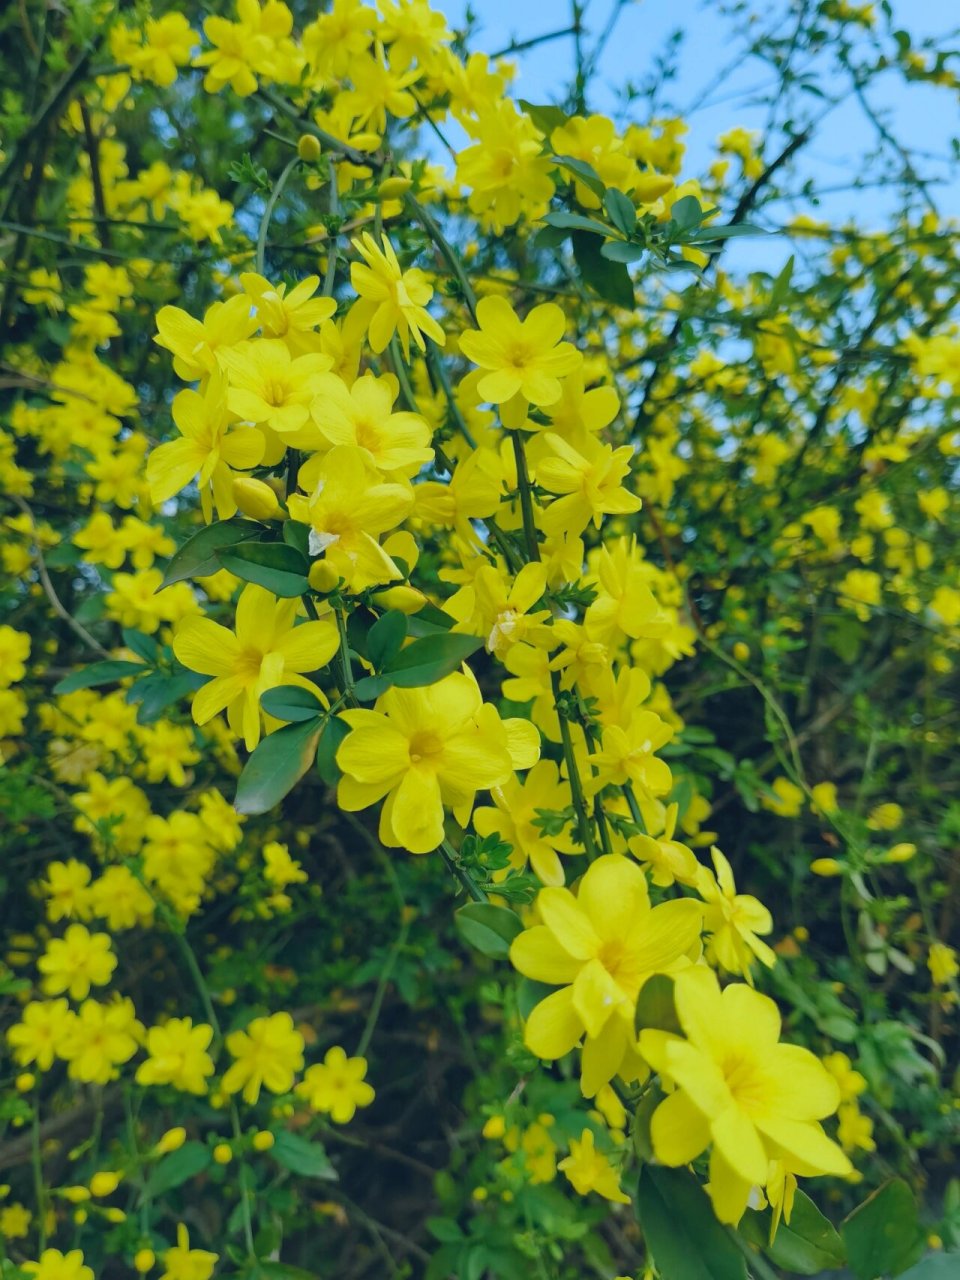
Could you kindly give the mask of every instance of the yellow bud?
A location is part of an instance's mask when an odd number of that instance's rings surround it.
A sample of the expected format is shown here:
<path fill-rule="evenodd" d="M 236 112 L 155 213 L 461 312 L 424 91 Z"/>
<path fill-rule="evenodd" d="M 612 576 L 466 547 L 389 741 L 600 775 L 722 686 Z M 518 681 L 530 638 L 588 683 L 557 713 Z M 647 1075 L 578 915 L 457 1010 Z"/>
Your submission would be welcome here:
<path fill-rule="evenodd" d="M 186 1130 L 181 1125 L 170 1129 L 163 1134 L 154 1148 L 154 1154 L 158 1155 L 171 1153 L 181 1148 L 186 1139 Z"/>
<path fill-rule="evenodd" d="M 806 926 L 798 925 L 793 931 L 795 939 L 800 942 L 805 942 L 809 940 L 809 931 Z"/>
<path fill-rule="evenodd" d="M 329 592 L 335 588 L 340 576 L 329 563 L 322 559 L 314 562 L 309 571 L 308 577 L 311 588 L 319 592 Z"/>
<path fill-rule="evenodd" d="M 36 1078 L 34 1074 L 30 1072 L 19 1073 L 15 1081 L 15 1086 L 18 1091 L 22 1093 L 31 1090 L 36 1082 Z"/>
<path fill-rule="evenodd" d="M 472 1198 L 476 1201 L 481 1202 L 486 1200 L 488 1196 L 488 1189 L 482 1186 L 476 1186 L 472 1192 Z"/>
<path fill-rule="evenodd" d="M 84 1208 L 77 1208 L 72 1215 L 73 1222 L 78 1225 L 84 1225 L 88 1219 L 88 1211 Z"/>
<path fill-rule="evenodd" d="M 810 869 L 816 876 L 829 877 L 841 875 L 843 872 L 843 864 L 836 859 L 829 857 L 815 859 L 811 864 Z"/>
<path fill-rule="evenodd" d="M 889 863 L 902 863 L 911 860 L 915 855 L 917 851 L 917 846 L 911 842 L 900 842 L 892 847 L 887 853 L 884 860 Z"/>
<path fill-rule="evenodd" d="M 90 1191 L 93 1196 L 100 1197 L 112 1194 L 120 1183 L 122 1175 L 118 1172 L 112 1171 L 100 1171 L 93 1175 L 90 1181 Z"/>
<path fill-rule="evenodd" d="M 302 134 L 298 141 L 297 149 L 300 159 L 308 163 L 314 163 L 320 158 L 321 152 L 321 147 L 319 139 L 311 134 Z"/>
<path fill-rule="evenodd" d="M 223 1165 L 228 1164 L 232 1158 L 233 1154 L 232 1150 L 229 1144 L 225 1143 L 218 1143 L 213 1150 L 213 1158 L 216 1163 Z"/>
<path fill-rule="evenodd" d="M 392 199 L 399 198 L 412 188 L 412 180 L 404 177 L 395 176 L 386 179 L 378 185 L 378 195 L 384 199 Z"/>
<path fill-rule="evenodd" d="M 426 604 L 427 600 L 423 593 L 411 586 L 404 584 L 388 588 L 375 594 L 372 598 L 377 605 L 385 609 L 395 610 L 408 615 L 419 612 Z"/>
<path fill-rule="evenodd" d="M 234 478 L 232 486 L 233 499 L 242 513 L 254 519 L 264 521 L 278 518 L 282 513 L 276 492 L 268 483 L 249 476 L 239 476 Z"/>
<path fill-rule="evenodd" d="M 139 1273 L 143 1274 L 151 1270 L 155 1264 L 156 1260 L 156 1256 L 152 1250 L 148 1248 L 143 1248 L 138 1251 L 135 1256 L 133 1262 L 134 1267 Z"/>
<path fill-rule="evenodd" d="M 736 660 L 742 663 L 746 661 L 750 656 L 750 648 L 744 641 L 737 641 L 733 646 L 733 655 Z"/>
<path fill-rule="evenodd" d="M 499 1139 L 503 1137 L 506 1129 L 504 1117 L 500 1115 L 494 1115 L 487 1119 L 483 1127 L 482 1132 L 483 1137 L 489 1139 Z"/>
<path fill-rule="evenodd" d="M 63 1188 L 60 1194 L 71 1203 L 78 1204 L 90 1199 L 90 1192 L 86 1187 L 76 1185 Z"/>
<path fill-rule="evenodd" d="M 105 1218 L 111 1223 L 118 1224 L 125 1222 L 127 1217 L 126 1213 L 122 1210 L 116 1207 L 108 1207 L 103 1212 Z"/>
<path fill-rule="evenodd" d="M 255 1151 L 262 1152 L 269 1150 L 274 1146 L 275 1140 L 274 1134 L 268 1130 L 261 1130 L 254 1134 L 251 1145 Z"/>

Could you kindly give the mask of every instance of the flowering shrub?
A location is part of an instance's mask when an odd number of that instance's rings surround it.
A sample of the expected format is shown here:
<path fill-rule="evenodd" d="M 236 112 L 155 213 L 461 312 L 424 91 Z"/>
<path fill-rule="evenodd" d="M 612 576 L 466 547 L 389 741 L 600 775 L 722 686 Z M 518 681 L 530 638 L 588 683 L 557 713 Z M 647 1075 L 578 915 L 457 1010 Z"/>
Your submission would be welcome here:
<path fill-rule="evenodd" d="M 166 1279 L 390 1275 L 701 1280 L 849 1269 L 857 1278 L 947 1276 L 960 1240 L 960 1183 L 949 1179 L 958 1118 L 949 1075 L 957 997 L 955 680 L 959 603 L 956 264 L 951 232 L 913 158 L 871 106 L 873 77 L 889 71 L 955 100 L 953 55 L 914 43 L 883 11 L 824 0 L 735 34 L 777 71 L 785 131 L 729 130 L 705 173 L 685 162 L 685 121 L 656 107 L 670 64 L 613 119 L 589 111 L 599 57 L 624 7 L 589 42 L 582 5 L 554 39 L 576 45 L 576 84 L 549 107 L 513 96 L 514 60 L 481 52 L 424 0 L 187 7 L 74 0 L 58 10 L 9 7 L 0 28 L 26 59 L 7 54 L 0 189 L 3 569 L 0 602 L 0 823 L 5 926 L 0 1228 L 3 1275 L 75 1280 L 134 1272 Z M 864 164 L 899 200 L 885 227 L 820 222 L 795 162 L 818 130 L 817 77 L 830 68 L 876 128 L 881 150 Z M 778 273 L 728 267 L 730 241 L 775 235 L 795 250 Z"/>

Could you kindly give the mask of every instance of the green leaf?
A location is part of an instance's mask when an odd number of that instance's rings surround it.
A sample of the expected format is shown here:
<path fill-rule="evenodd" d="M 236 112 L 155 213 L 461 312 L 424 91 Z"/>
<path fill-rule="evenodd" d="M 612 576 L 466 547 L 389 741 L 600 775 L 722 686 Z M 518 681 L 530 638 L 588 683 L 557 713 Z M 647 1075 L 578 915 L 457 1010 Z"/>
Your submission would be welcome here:
<path fill-rule="evenodd" d="M 298 551 L 304 558 L 308 557 L 310 526 L 304 523 L 288 518 L 282 525 L 282 537 L 284 542 Z"/>
<path fill-rule="evenodd" d="M 579 214 L 564 212 L 555 212 L 544 215 L 543 222 L 549 226 L 566 230 L 581 230 L 608 237 L 610 233 L 610 227 L 603 223 Z"/>
<path fill-rule="evenodd" d="M 571 173 L 599 198 L 603 198 L 606 188 L 605 184 L 594 169 L 587 163 L 574 157 L 557 155 L 552 157 L 554 162 Z"/>
<path fill-rule="evenodd" d="M 292 685 L 278 687 L 265 691 L 260 698 L 260 705 L 266 713 L 274 717 L 291 723 L 305 721 L 323 714 L 325 709 L 313 691 L 298 686 Z"/>
<path fill-rule="evenodd" d="M 336 786 L 342 773 L 336 762 L 336 753 L 341 743 L 350 731 L 349 725 L 338 717 L 331 717 L 326 720 L 323 728 L 317 752 L 317 766 L 320 777 L 328 786 Z"/>
<path fill-rule="evenodd" d="M 830 1222 L 803 1191 L 796 1190 L 789 1224 L 781 1220 L 773 1244 L 769 1243 L 771 1215 L 769 1209 L 761 1213 L 749 1210 L 742 1220 L 739 1229 L 744 1238 L 761 1248 L 774 1264 L 793 1273 L 810 1276 L 817 1276 L 824 1270 L 831 1270 L 844 1266 L 846 1255 L 842 1238 Z"/>
<path fill-rule="evenodd" d="M 181 1185 L 204 1170 L 210 1165 L 212 1158 L 209 1148 L 197 1141 L 188 1141 L 176 1151 L 162 1158 L 151 1173 L 144 1189 L 144 1196 L 153 1199 Z"/>
<path fill-rule="evenodd" d="M 132 651 L 147 664 L 155 664 L 158 658 L 160 646 L 156 640 L 140 631 L 132 628 L 122 628 L 123 644 Z"/>
<path fill-rule="evenodd" d="M 927 1256 L 902 1275 L 902 1280 L 955 1280 L 960 1273 L 960 1253 L 955 1252 L 947 1254 L 938 1252 Z"/>
<path fill-rule="evenodd" d="M 297 549 L 284 543 L 245 543 L 238 546 L 231 546 L 216 552 L 220 565 L 243 580 L 260 585 L 279 597 L 296 597 L 308 590 L 308 561 Z"/>
<path fill-rule="evenodd" d="M 754 225 L 745 223 L 713 227 L 704 227 L 694 235 L 688 238 L 687 242 L 691 244 L 705 245 L 711 242 L 746 236 L 762 236 L 768 234 L 765 230 Z"/>
<path fill-rule="evenodd" d="M 239 813 L 249 815 L 266 813 L 279 803 L 309 769 L 315 758 L 318 743 L 324 722 L 318 717 L 298 723 L 288 725 L 262 739 L 247 761 L 239 778 L 234 806 Z"/>
<path fill-rule="evenodd" d="M 677 1034 L 682 1033 L 675 1008 L 673 979 L 665 974 L 651 976 L 644 984 L 638 996 L 635 1019 L 635 1025 L 637 1033 L 646 1028 L 668 1031 Z"/>
<path fill-rule="evenodd" d="M 534 1008 L 544 999 L 555 991 L 556 987 L 524 977 L 520 982 L 517 989 L 517 1008 L 522 1018 L 526 1020 Z"/>
<path fill-rule="evenodd" d="M 647 251 L 642 245 L 618 240 L 608 240 L 601 248 L 601 255 L 609 261 L 618 263 L 629 264 L 642 258 Z"/>
<path fill-rule="evenodd" d="M 259 523 L 237 517 L 233 517 L 227 520 L 216 522 L 199 530 L 180 547 L 169 561 L 163 577 L 162 586 L 168 586 L 179 581 L 213 574 L 221 567 L 215 552 L 225 547 L 241 543 L 262 533 L 264 528 Z"/>
<path fill-rule="evenodd" d="M 603 202 L 607 212 L 613 224 L 626 236 L 631 236 L 635 230 L 637 218 L 635 207 L 629 197 L 615 188 L 608 188 L 604 195 Z"/>
<path fill-rule="evenodd" d="M 708 1197 L 692 1174 L 684 1170 L 648 1165 L 641 1170 L 638 1191 L 638 1214 L 642 1230 L 660 1275 L 671 1280 L 747 1280 L 745 1259 L 715 1216 Z"/>
<path fill-rule="evenodd" d="M 501 959 L 508 957 L 511 941 L 523 928 L 521 921 L 515 913 L 505 908 L 489 903 L 477 902 L 468 904 L 455 911 L 454 918 L 457 929 L 466 942 L 481 953 L 492 958 Z"/>
<path fill-rule="evenodd" d="M 635 304 L 633 284 L 625 266 L 611 261 L 603 255 L 601 246 L 595 238 L 582 232 L 573 232 L 571 238 L 575 260 L 585 283 L 605 300 L 625 309 L 632 310 Z"/>
<path fill-rule="evenodd" d="M 257 1259 L 257 1270 L 261 1276 L 271 1280 L 318 1280 L 316 1274 L 290 1264 L 271 1260 Z"/>
<path fill-rule="evenodd" d="M 924 1249 L 925 1238 L 919 1222 L 916 1202 L 909 1186 L 903 1179 L 890 1179 L 863 1202 L 841 1225 L 841 1232 L 846 1248 L 849 1267 L 860 1280 L 877 1280 L 881 1277 L 895 1277 L 918 1260 Z"/>
<path fill-rule="evenodd" d="M 327 1181 L 338 1181 L 338 1175 L 336 1170 L 330 1161 L 322 1144 L 311 1141 L 299 1135 L 284 1130 L 275 1134 L 275 1141 L 270 1153 L 277 1162 L 288 1170 L 301 1176 Z"/>
<path fill-rule="evenodd" d="M 482 638 L 461 633 L 445 632 L 424 637 L 403 648 L 391 662 L 382 675 L 388 679 L 388 684 L 403 688 L 420 687 L 432 684 L 458 670 L 463 662 L 483 645 Z"/>
<path fill-rule="evenodd" d="M 539 130 L 547 136 L 551 134 L 553 130 L 566 124 L 568 117 L 562 109 L 552 104 L 537 105 L 521 98 L 518 103 L 524 113 L 528 115 Z"/>
<path fill-rule="evenodd" d="M 144 664 L 123 660 L 107 660 L 92 664 L 71 673 L 59 681 L 53 688 L 53 693 L 57 695 L 117 682 L 122 678 L 132 675 L 144 675 Z"/>
<path fill-rule="evenodd" d="M 138 703 L 137 723 L 143 725 L 153 723 L 172 705 L 196 690 L 206 682 L 203 676 L 190 672 L 169 676 L 156 672 L 151 672 L 137 681 L 127 690 L 126 701 L 131 704 Z"/>
<path fill-rule="evenodd" d="M 771 311 L 775 311 L 781 307 L 785 300 L 791 284 L 795 263 L 795 257 L 791 254 L 772 284 L 769 306 Z"/>
<path fill-rule="evenodd" d="M 441 1243 L 459 1243 L 466 1239 L 459 1225 L 452 1219 L 440 1217 L 431 1217 L 426 1220 L 425 1225 L 432 1236 Z"/>
<path fill-rule="evenodd" d="M 407 617 L 398 611 L 391 611 L 382 615 L 369 630 L 367 641 L 367 656 L 377 670 L 389 665 L 399 652 L 407 633 Z"/>
<path fill-rule="evenodd" d="M 681 198 L 674 203 L 670 210 L 671 219 L 676 225 L 681 233 L 693 231 L 701 225 L 704 216 L 702 207 L 696 197 L 689 195 Z"/>

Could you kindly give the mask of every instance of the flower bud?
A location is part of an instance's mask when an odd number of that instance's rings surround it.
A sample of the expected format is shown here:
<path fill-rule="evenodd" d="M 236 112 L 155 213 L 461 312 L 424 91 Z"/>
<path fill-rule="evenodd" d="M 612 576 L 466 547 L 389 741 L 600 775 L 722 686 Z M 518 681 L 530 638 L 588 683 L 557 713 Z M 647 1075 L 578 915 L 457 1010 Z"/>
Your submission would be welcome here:
<path fill-rule="evenodd" d="M 234 477 L 232 488 L 233 498 L 241 512 L 250 518 L 263 521 L 278 518 L 281 512 L 277 494 L 269 484 L 261 480 L 247 476 Z"/>
<path fill-rule="evenodd" d="M 300 159 L 307 163 L 315 163 L 321 157 L 321 147 L 319 139 L 315 136 L 311 134 L 303 134 L 299 139 L 297 145 L 297 151 Z"/>
<path fill-rule="evenodd" d="M 397 176 L 384 179 L 378 186 L 378 195 L 383 199 L 395 199 L 401 197 L 413 187 L 412 179 Z"/>
<path fill-rule="evenodd" d="M 911 842 L 900 842 L 893 846 L 887 853 L 883 860 L 888 863 L 903 863 L 912 859 L 915 855 L 917 851 L 917 846 Z"/>
<path fill-rule="evenodd" d="M 143 1248 L 138 1251 L 134 1257 L 133 1262 L 134 1267 L 139 1273 L 143 1274 L 151 1270 L 155 1264 L 156 1260 L 156 1256 L 152 1250 L 148 1248 Z"/>
<path fill-rule="evenodd" d="M 89 1184 L 91 1195 L 98 1197 L 108 1196 L 116 1190 L 121 1180 L 121 1173 L 114 1171 L 100 1171 L 93 1175 Z"/>
<path fill-rule="evenodd" d="M 372 598 L 377 605 L 385 609 L 395 610 L 408 615 L 417 613 L 428 603 L 426 597 L 417 589 L 406 584 L 388 588 L 375 594 Z"/>
<path fill-rule="evenodd" d="M 339 573 L 325 560 L 321 559 L 314 562 L 309 570 L 308 579 L 311 587 L 318 592 L 329 592 L 335 588 L 340 577 Z"/>
<path fill-rule="evenodd" d="M 154 1147 L 154 1154 L 160 1155 L 172 1153 L 182 1147 L 186 1139 L 186 1130 L 181 1125 L 165 1132 Z"/>
<path fill-rule="evenodd" d="M 843 864 L 836 859 L 831 857 L 817 858 L 810 864 L 810 869 L 813 874 L 824 877 L 831 877 L 843 874 Z"/>
<path fill-rule="evenodd" d="M 216 1163 L 222 1165 L 226 1165 L 231 1161 L 233 1154 L 231 1147 L 228 1143 L 218 1143 L 213 1149 L 213 1158 Z"/>
<path fill-rule="evenodd" d="M 268 1130 L 261 1130 L 254 1134 L 251 1143 L 253 1149 L 259 1152 L 263 1152 L 271 1149 L 275 1142 L 274 1134 Z"/>

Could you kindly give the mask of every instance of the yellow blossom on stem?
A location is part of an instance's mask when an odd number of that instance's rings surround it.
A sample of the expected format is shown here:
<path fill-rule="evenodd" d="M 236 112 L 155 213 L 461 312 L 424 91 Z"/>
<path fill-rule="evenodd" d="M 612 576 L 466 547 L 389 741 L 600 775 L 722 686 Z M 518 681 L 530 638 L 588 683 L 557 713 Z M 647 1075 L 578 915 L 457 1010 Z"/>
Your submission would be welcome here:
<path fill-rule="evenodd" d="M 443 330 L 426 309 L 434 293 L 424 272 L 417 268 L 402 269 L 392 246 L 385 236 L 380 246 L 368 232 L 351 242 L 363 261 L 351 263 L 351 283 L 360 297 L 354 308 L 367 323 L 370 346 L 375 353 L 383 352 L 394 333 L 398 333 L 405 359 L 409 360 L 409 341 L 411 336 L 421 351 L 425 350 L 424 334 L 441 347 L 446 343 Z"/>
<path fill-rule="evenodd" d="M 288 1092 L 293 1086 L 295 1075 L 303 1066 L 304 1037 L 295 1029 L 290 1013 L 280 1012 L 267 1017 L 255 1018 L 245 1030 L 235 1031 L 226 1037 L 226 1048 L 235 1060 L 223 1077 L 223 1088 L 228 1093 L 242 1092 L 243 1100 L 250 1105 L 256 1103 L 263 1087 L 276 1094 Z"/>
<path fill-rule="evenodd" d="M 323 1064 L 316 1064 L 308 1068 L 296 1090 L 297 1094 L 305 1099 L 313 1110 L 327 1113 L 335 1123 L 344 1124 L 352 1120 L 357 1109 L 372 1104 L 375 1095 L 374 1090 L 364 1078 L 369 1067 L 364 1056 L 348 1058 L 344 1049 L 334 1045 L 326 1053 Z"/>

